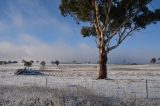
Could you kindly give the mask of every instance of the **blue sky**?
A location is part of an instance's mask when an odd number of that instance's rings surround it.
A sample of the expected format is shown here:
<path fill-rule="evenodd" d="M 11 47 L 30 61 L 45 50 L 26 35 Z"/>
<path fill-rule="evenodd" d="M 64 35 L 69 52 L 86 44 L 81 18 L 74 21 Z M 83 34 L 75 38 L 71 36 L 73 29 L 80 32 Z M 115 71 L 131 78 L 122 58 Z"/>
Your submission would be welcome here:
<path fill-rule="evenodd" d="M 95 43 L 93 38 L 83 38 L 80 33 L 81 25 L 77 25 L 73 19 L 69 17 L 63 17 L 59 10 L 59 4 L 60 0 L 1 0 L 0 3 L 0 50 L 1 48 L 0 55 L 0 60 L 20 60 L 24 59 L 31 60 L 31 59 L 36 60 L 45 60 L 49 61 L 57 59 L 61 61 L 71 61 L 75 60 L 83 62 L 84 61 L 94 61 L 94 62 L 98 60 L 98 50 Z M 136 32 L 133 36 L 126 39 L 120 47 L 110 52 L 109 57 L 109 63 L 120 63 L 124 60 L 127 62 L 147 63 L 151 57 L 160 57 L 160 47 L 159 49 L 160 42 L 160 38 L 159 34 L 160 22 L 155 25 L 151 25 L 147 27 L 147 29 Z M 152 8 L 156 8 L 160 7 L 160 0 L 152 0 L 154 1 L 150 7 Z"/>

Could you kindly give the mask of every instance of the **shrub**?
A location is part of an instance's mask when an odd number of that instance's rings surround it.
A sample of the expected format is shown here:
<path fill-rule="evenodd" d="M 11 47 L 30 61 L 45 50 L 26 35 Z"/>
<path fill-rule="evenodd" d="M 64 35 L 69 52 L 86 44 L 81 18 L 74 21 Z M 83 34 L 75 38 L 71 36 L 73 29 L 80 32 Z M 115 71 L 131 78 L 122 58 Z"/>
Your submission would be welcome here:
<path fill-rule="evenodd" d="M 43 67 L 45 67 L 46 63 L 47 62 L 43 61 L 39 64 Z"/>
<path fill-rule="evenodd" d="M 25 61 L 24 64 L 25 67 L 31 67 L 32 66 L 32 62 Z"/>
<path fill-rule="evenodd" d="M 57 60 L 56 59 L 55 63 L 58 67 L 59 64 L 59 61 Z"/>

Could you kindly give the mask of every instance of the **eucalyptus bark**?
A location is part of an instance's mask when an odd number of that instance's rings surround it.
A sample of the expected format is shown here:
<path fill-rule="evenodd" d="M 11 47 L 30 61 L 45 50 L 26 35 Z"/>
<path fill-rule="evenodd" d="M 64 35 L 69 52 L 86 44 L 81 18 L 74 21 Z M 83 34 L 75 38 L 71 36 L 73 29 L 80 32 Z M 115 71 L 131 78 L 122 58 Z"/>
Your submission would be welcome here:
<path fill-rule="evenodd" d="M 103 79 L 107 78 L 107 59 L 108 61 L 107 57 L 107 53 L 105 52 L 105 48 L 104 47 L 100 47 L 99 50 L 99 68 L 100 66 L 99 71 L 99 75 L 98 79 Z"/>
<path fill-rule="evenodd" d="M 100 40 L 99 53 L 99 75 L 98 79 L 103 79 L 107 78 L 107 65 L 108 57 L 108 53 L 106 49 L 105 48 L 104 42 L 101 38 Z"/>

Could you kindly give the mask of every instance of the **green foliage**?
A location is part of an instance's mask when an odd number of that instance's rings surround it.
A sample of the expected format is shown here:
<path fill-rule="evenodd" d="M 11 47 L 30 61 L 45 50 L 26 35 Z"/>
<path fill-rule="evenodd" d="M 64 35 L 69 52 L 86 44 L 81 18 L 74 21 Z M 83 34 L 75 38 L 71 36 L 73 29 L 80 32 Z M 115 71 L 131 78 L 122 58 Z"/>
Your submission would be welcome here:
<path fill-rule="evenodd" d="M 91 11 L 92 9 L 90 5 L 90 0 L 61 0 L 61 2 L 60 9 L 63 16 L 65 16 L 69 15 L 75 18 L 76 21 L 81 21 L 85 22 L 87 21 L 91 21 L 91 15 L 92 17 Z"/>
<path fill-rule="evenodd" d="M 107 36 L 112 34 L 118 28 L 122 29 L 125 28 L 130 29 L 137 28 L 139 29 L 146 28 L 146 26 L 152 24 L 150 23 L 155 23 L 160 20 L 160 9 L 156 9 L 154 10 L 149 8 L 149 4 L 153 1 L 151 0 L 112 0 L 111 3 L 111 8 L 109 13 L 109 20 L 107 24 L 106 23 L 106 16 L 107 6 L 106 0 L 97 0 L 99 12 L 99 20 L 102 26 L 107 26 L 108 24 L 108 28 L 104 31 L 104 36 Z M 96 13 L 95 12 L 94 0 L 61 0 L 60 9 L 63 16 L 69 16 L 73 17 L 76 21 L 77 22 L 88 22 L 91 24 L 88 26 L 82 27 L 82 31 L 80 32 L 85 36 L 83 37 L 90 36 L 95 36 L 97 35 L 95 30 L 94 21 Z M 127 18 L 128 20 L 124 25 L 123 23 Z"/>
<path fill-rule="evenodd" d="M 81 30 L 81 35 L 82 33 L 83 37 L 94 36 L 96 36 L 97 35 L 95 31 L 95 28 L 94 27 L 90 27 L 86 26 L 85 27 L 83 26 Z"/>

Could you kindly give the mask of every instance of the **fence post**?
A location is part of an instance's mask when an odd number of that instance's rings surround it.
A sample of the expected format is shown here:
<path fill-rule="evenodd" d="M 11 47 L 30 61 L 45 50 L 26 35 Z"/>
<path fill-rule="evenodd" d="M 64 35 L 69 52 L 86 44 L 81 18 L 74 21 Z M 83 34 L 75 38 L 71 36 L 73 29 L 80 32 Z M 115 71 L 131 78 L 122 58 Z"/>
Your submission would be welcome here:
<path fill-rule="evenodd" d="M 47 76 L 46 79 L 46 87 L 47 89 L 47 84 L 48 80 L 47 82 Z"/>
<path fill-rule="evenodd" d="M 148 100 L 148 80 L 146 80 L 146 94 Z"/>

